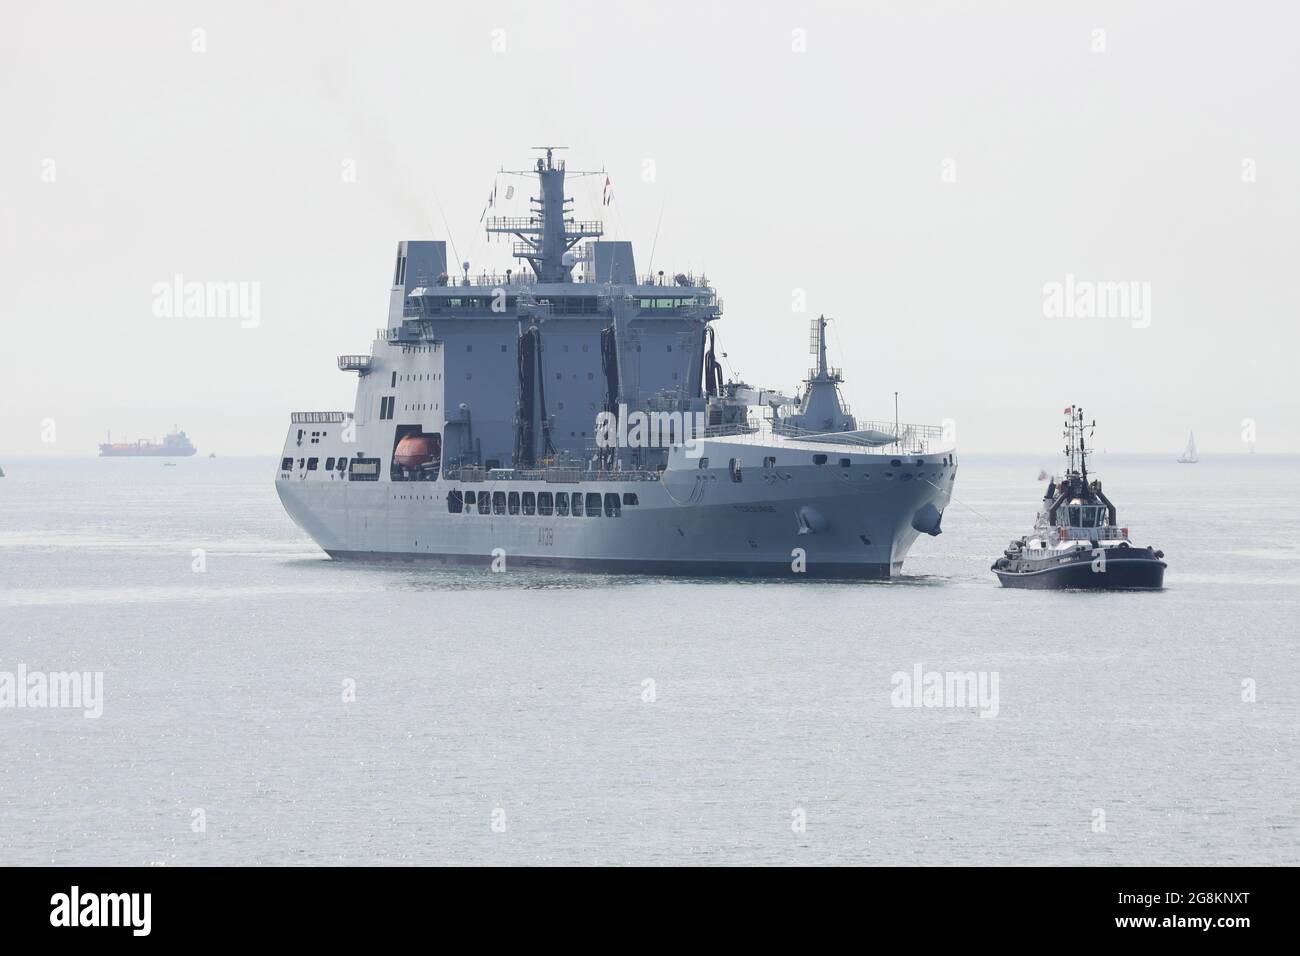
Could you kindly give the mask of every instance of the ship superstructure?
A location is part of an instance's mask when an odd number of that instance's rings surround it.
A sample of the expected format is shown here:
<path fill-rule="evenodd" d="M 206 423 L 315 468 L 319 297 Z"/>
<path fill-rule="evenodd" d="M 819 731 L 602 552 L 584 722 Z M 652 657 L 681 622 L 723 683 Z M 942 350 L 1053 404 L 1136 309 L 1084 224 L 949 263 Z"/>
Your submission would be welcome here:
<path fill-rule="evenodd" d="M 955 454 L 937 427 L 857 422 L 839 398 L 840 371 L 827 365 L 824 318 L 813 320 L 813 365 L 798 398 L 723 379 L 714 326 L 723 304 L 705 278 L 687 273 L 638 275 L 631 242 L 605 240 L 601 222 L 577 220 L 565 195 L 566 168 L 549 147 L 526 174 L 540 187 L 525 216 L 487 218 L 488 235 L 509 237 L 519 267 L 472 275 L 469 262 L 450 269 L 444 241 L 410 240 L 398 243 L 386 326 L 377 332 L 369 354 L 340 355 L 339 368 L 359 375 L 354 409 L 294 413 L 275 482 L 291 517 L 333 557 L 424 559 L 443 563 L 533 565 L 633 572 L 883 578 L 896 573 L 918 533 L 938 534 L 956 472 Z"/>

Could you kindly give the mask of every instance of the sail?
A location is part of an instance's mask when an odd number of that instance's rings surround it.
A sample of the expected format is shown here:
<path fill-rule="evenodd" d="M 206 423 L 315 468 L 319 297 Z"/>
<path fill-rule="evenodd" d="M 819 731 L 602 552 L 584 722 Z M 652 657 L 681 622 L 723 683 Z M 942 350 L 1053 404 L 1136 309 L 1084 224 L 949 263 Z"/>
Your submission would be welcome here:
<path fill-rule="evenodd" d="M 1194 433 L 1189 432 L 1189 436 L 1187 445 L 1183 453 L 1178 460 L 1183 463 L 1195 463 L 1197 460 L 1197 454 L 1194 437 Z"/>

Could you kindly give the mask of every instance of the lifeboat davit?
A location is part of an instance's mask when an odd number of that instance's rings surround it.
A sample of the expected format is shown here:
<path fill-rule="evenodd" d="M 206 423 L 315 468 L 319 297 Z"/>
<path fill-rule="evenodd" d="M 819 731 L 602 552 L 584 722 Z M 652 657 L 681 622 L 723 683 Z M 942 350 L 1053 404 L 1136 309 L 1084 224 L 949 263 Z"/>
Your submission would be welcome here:
<path fill-rule="evenodd" d="M 394 463 L 408 469 L 419 468 L 436 460 L 439 453 L 437 440 L 435 436 L 417 434 L 403 437 L 399 442 L 395 450 L 393 458 Z"/>

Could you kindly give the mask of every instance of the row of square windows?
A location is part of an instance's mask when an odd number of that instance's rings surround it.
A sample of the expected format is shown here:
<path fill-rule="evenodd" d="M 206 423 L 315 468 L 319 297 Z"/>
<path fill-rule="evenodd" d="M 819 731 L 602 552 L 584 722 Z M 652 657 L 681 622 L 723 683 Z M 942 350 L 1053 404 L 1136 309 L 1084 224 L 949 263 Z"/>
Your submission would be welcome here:
<path fill-rule="evenodd" d="M 603 514 L 607 517 L 620 517 L 622 506 L 636 506 L 640 503 L 636 494 L 599 493 L 563 492 L 511 492 L 463 491 L 454 488 L 448 493 L 447 506 L 449 513 L 509 515 L 574 516 L 599 517 Z"/>

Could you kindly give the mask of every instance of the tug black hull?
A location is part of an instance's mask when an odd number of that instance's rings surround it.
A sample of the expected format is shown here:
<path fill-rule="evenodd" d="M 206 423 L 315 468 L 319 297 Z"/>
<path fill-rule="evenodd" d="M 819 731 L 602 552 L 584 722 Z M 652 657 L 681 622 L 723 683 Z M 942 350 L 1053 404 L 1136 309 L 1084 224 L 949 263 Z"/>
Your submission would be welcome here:
<path fill-rule="evenodd" d="M 1082 558 L 1037 569 L 1031 568 L 1000 567 L 996 563 L 991 569 L 1004 587 L 1035 589 L 1100 590 L 1162 590 L 1166 563 L 1153 555 L 1139 553 L 1131 557 L 1106 556 L 1104 567 L 1089 554 Z"/>

